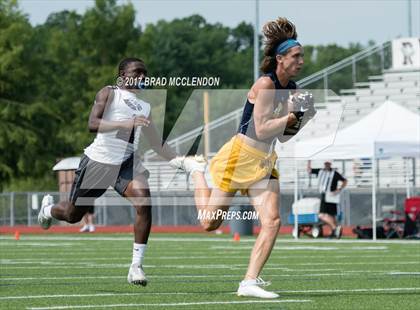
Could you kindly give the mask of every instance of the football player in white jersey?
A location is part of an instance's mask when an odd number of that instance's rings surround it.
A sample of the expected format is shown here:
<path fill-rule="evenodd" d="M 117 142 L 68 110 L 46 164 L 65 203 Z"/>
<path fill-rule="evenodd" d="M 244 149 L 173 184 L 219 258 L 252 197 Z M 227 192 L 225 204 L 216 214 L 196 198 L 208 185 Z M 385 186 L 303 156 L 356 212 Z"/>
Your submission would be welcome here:
<path fill-rule="evenodd" d="M 152 121 L 150 104 L 138 98 L 135 93 L 140 91 L 138 85 L 142 78 L 148 73 L 143 60 L 136 58 L 126 58 L 120 62 L 118 73 L 119 86 L 106 86 L 97 93 L 89 118 L 89 131 L 98 133 L 94 142 L 85 149 L 78 168 L 75 174 L 75 178 L 70 195 L 70 201 L 64 201 L 54 204 L 52 196 L 48 195 L 44 196 L 38 219 L 41 226 L 46 230 L 50 227 L 52 218 L 70 223 L 78 223 L 93 204 L 95 199 L 103 194 L 109 186 L 113 187 L 118 193 L 131 201 L 136 210 L 134 230 L 133 256 L 127 279 L 129 283 L 146 286 L 147 280 L 142 265 L 144 256 L 151 227 L 151 200 L 148 181 L 149 173 L 134 156 L 139 143 L 139 133 L 143 131 L 153 149 L 165 159 L 170 160 L 177 155 L 167 144 L 163 144 Z"/>

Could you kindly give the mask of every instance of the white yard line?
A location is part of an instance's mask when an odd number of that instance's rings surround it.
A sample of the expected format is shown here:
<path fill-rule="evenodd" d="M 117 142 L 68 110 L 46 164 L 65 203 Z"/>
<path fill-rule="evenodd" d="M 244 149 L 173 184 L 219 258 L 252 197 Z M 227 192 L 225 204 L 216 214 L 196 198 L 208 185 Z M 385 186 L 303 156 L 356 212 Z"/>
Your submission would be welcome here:
<path fill-rule="evenodd" d="M 378 288 L 356 289 L 334 289 L 330 290 L 326 289 L 318 290 L 283 290 L 275 291 L 278 293 L 310 293 L 341 293 L 352 292 L 356 293 L 363 292 L 382 292 L 403 291 L 420 291 L 420 287 L 406 287 L 404 288 Z"/>
<path fill-rule="evenodd" d="M 315 246 L 285 246 L 279 245 L 274 249 L 277 251 L 292 251 L 296 250 L 315 251 L 354 251 L 359 250 L 363 251 L 380 250 L 388 250 L 388 246 L 375 246 L 377 247 L 370 246 L 362 247 L 358 246 L 342 248 L 338 247 Z M 232 249 L 232 246 L 212 246 L 211 249 Z M 235 248 L 235 250 L 241 249 L 242 250 L 250 250 L 254 247 L 250 246 L 240 246 Z"/>
<path fill-rule="evenodd" d="M 33 299 L 66 298 L 96 297 L 130 296 L 138 296 L 140 293 L 98 293 L 96 294 L 66 294 L 44 295 L 15 296 L 6 296 L 0 297 L 0 300 Z M 386 288 L 364 289 L 335 289 L 329 290 L 325 289 L 321 290 L 281 290 L 276 292 L 282 293 L 286 293 L 290 294 L 297 293 L 332 293 L 355 292 L 371 292 L 394 291 L 416 291 L 420 290 L 420 287 L 407 287 L 403 288 Z M 141 295 L 197 295 L 197 293 L 187 292 L 142 292 Z M 235 294 L 235 292 L 230 292 L 228 293 L 219 293 L 222 294 Z"/>
<path fill-rule="evenodd" d="M 311 300 L 258 300 L 236 301 L 214 301 L 194 302 L 172 303 L 148 304 L 149 303 L 125 304 L 110 304 L 88 305 L 59 306 L 45 307 L 27 307 L 28 310 L 47 310 L 70 309 L 74 309 L 97 308 L 106 308 L 129 307 L 139 307 L 143 306 L 152 307 L 171 307 L 208 305 L 213 305 L 236 304 L 262 304 L 285 303 L 300 303 L 311 302 Z"/>
<path fill-rule="evenodd" d="M 84 269 L 109 268 L 128 268 L 128 264 L 98 264 L 94 263 L 90 264 L 67 263 L 58 263 L 51 266 L 52 265 L 46 266 L 15 266 L 7 267 L 8 270 L 13 269 L 59 269 L 65 266 L 71 267 L 73 269 Z M 161 268 L 184 269 L 231 269 L 242 268 L 248 265 L 244 264 L 240 264 L 230 265 L 218 264 L 216 265 L 211 265 L 145 265 L 144 268 Z M 378 262 L 374 261 L 375 262 L 321 262 L 299 263 L 284 263 L 285 269 L 288 266 L 320 266 L 327 265 L 325 266 L 338 265 L 340 266 L 345 265 L 378 265 Z M 383 265 L 420 265 L 420 261 L 403 261 L 387 262 L 381 261 L 380 264 Z"/>
<path fill-rule="evenodd" d="M 0 278 L 0 282 L 3 281 L 17 281 L 38 280 L 58 280 L 93 279 L 118 279 L 127 278 L 124 276 L 71 276 L 69 277 L 26 277 L 4 278 Z M 240 278 L 244 275 L 240 274 L 235 275 L 176 275 L 148 276 L 148 278 L 155 279 L 184 278 L 204 278 L 202 279 L 209 278 Z M 300 277 L 311 276 L 309 273 L 309 275 L 270 275 L 270 277 Z M 326 275 L 344 275 L 341 273 L 337 273 L 335 274 L 323 274 Z M 313 276 L 318 276 L 321 274 L 314 274 Z"/>
<path fill-rule="evenodd" d="M 24 264 L 55 263 L 74 262 L 76 259 L 72 257 L 68 257 L 51 259 L 51 255 L 46 255 L 45 257 L 21 258 L 6 258 L 0 259 L 0 264 L 9 265 Z M 354 255 L 315 255 L 311 254 L 311 259 L 338 258 L 349 258 L 353 259 L 360 258 L 378 258 L 382 259 L 395 258 L 401 258 L 401 255 L 384 255 L 382 251 L 379 255 L 364 255 L 356 252 Z M 131 258 L 118 256 L 119 257 L 112 257 L 77 258 L 77 262 L 85 262 L 92 263 L 96 261 L 120 261 L 123 263 L 129 263 Z M 177 260 L 200 259 L 209 259 L 209 256 L 175 256 L 159 257 L 148 255 L 146 259 L 151 261 L 158 260 Z M 212 259 L 216 260 L 233 259 L 249 259 L 249 255 L 216 255 Z M 285 255 L 279 256 L 275 254 L 269 259 L 275 260 L 303 259 L 302 255 Z M 405 258 L 409 257 L 420 258 L 420 253 L 418 254 L 412 254 L 404 255 Z"/>
<path fill-rule="evenodd" d="M 414 264 L 420 266 L 420 261 L 408 261 L 402 262 L 404 261 L 394 262 L 378 262 L 374 261 L 376 262 L 349 262 L 319 263 L 315 262 L 311 263 L 304 263 L 290 264 L 286 264 L 284 265 L 295 266 L 304 266 L 323 265 L 379 265 L 377 264 L 384 265 L 410 265 Z"/>
<path fill-rule="evenodd" d="M 4 278 L 0 278 L 0 282 L 3 281 L 12 281 L 41 280 L 62 280 L 83 279 L 119 279 L 126 278 L 126 276 L 65 276 L 63 277 L 24 277 Z"/>
<path fill-rule="evenodd" d="M 371 271 L 367 271 L 359 270 L 361 271 L 352 270 L 348 271 L 342 270 L 344 271 L 340 271 L 332 273 L 318 273 L 296 274 L 270 274 L 265 277 L 271 278 L 292 277 L 309 277 L 332 276 L 351 276 L 355 274 L 364 274 L 366 273 L 382 275 L 420 275 L 420 272 L 401 272 L 397 271 L 389 272 L 389 270 Z M 62 277 L 18 277 L 0 278 L 0 282 L 3 281 L 17 281 L 40 280 L 75 280 L 82 279 L 122 279 L 126 276 L 64 276 Z M 190 275 L 153 275 L 147 276 L 152 279 L 193 278 L 240 278 L 243 274 L 232 274 L 216 275 L 212 274 L 196 275 Z M 302 272 L 302 270 L 284 270 L 290 272 Z M 337 269 L 325 269 L 325 271 L 333 271 Z M 315 271 L 323 271 L 321 270 L 312 270 Z"/>
<path fill-rule="evenodd" d="M 26 241 L 22 242 L 12 242 L 7 244 L 10 245 L 14 247 L 54 247 L 69 247 L 80 246 L 80 244 L 78 243 L 58 243 L 38 242 L 31 242 Z M 30 251 L 33 251 L 33 249 L 30 249 Z"/>
<path fill-rule="evenodd" d="M 8 300 L 29 299 L 34 299 L 65 298 L 70 298 L 93 297 L 103 297 L 126 296 L 139 296 L 140 293 L 99 293 L 95 294 L 68 294 L 46 295 L 41 295 L 19 296 L 8 296 L 0 297 L 0 300 Z M 195 295 L 198 293 L 182 292 L 141 292 L 141 295 Z"/>
<path fill-rule="evenodd" d="M 382 244 L 391 244 L 418 245 L 420 244 L 420 240 L 378 240 L 374 241 L 370 240 L 349 239 L 332 240 L 326 239 L 322 240 L 316 239 L 301 239 L 297 240 L 291 239 L 278 239 L 277 244 L 286 243 L 311 243 L 330 244 L 334 243 L 343 244 L 353 243 L 360 244 L 373 244 L 377 243 Z M 112 237 L 94 236 L 88 237 L 66 236 L 56 236 L 46 235 L 41 237 L 30 235 L 21 235 L 21 240 L 24 241 L 31 241 L 35 240 L 44 241 L 52 240 L 83 241 L 133 241 L 133 237 Z M 231 242 L 233 241 L 229 238 L 206 237 L 204 234 L 203 237 L 152 237 L 148 239 L 151 241 L 163 241 L 192 242 Z M 16 243 L 21 241 L 13 241 L 13 236 L 4 235 L 0 236 L 0 240 L 11 240 Z M 255 238 L 251 237 L 243 237 L 240 242 L 255 242 Z"/>

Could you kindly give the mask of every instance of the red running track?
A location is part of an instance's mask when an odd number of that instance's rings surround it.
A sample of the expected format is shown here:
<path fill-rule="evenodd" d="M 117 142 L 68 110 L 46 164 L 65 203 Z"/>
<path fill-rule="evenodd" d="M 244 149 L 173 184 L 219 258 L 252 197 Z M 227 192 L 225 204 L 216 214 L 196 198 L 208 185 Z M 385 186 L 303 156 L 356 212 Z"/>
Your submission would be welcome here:
<path fill-rule="evenodd" d="M 76 225 L 63 226 L 59 225 L 52 225 L 49 230 L 44 230 L 38 226 L 32 226 L 18 225 L 13 227 L 7 226 L 0 226 L 0 234 L 15 234 L 17 231 L 21 234 L 35 234 L 58 233 L 79 233 L 80 226 Z M 186 225 L 182 226 L 152 226 L 151 233 L 193 233 L 214 234 L 214 232 L 206 232 L 199 226 Z M 95 233 L 133 233 L 133 225 L 127 225 L 125 226 L 95 226 Z M 280 228 L 279 234 L 291 234 L 293 227 L 291 226 L 285 226 Z M 348 236 L 355 236 L 352 231 L 353 227 L 348 226 L 343 229 L 343 235 Z M 222 226 L 219 230 L 226 234 L 230 233 L 230 229 L 229 226 Z M 260 227 L 254 226 L 253 231 L 254 235 L 259 233 Z M 324 228 L 324 232 L 327 236 L 329 234 L 329 230 Z"/>

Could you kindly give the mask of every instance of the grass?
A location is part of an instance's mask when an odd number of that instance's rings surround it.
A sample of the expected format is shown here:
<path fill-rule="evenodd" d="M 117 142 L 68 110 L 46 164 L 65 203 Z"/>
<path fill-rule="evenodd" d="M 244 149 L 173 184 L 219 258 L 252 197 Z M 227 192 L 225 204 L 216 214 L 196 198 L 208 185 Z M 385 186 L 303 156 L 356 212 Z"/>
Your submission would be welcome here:
<path fill-rule="evenodd" d="M 311 309 L 420 309 L 420 243 L 415 241 L 407 243 L 382 243 L 343 241 L 314 241 L 306 238 L 296 243 L 290 239 L 279 239 L 262 275 L 264 279 L 274 282 L 268 289 L 278 292 L 282 296 L 276 300 L 266 300 L 238 297 L 234 293 L 245 271 L 254 238 L 243 238 L 239 243 L 226 236 L 204 235 L 184 235 L 156 234 L 151 237 L 145 261 L 145 269 L 150 281 L 147 287 L 138 287 L 127 284 L 126 277 L 131 258 L 132 236 L 124 234 L 52 235 L 25 236 L 16 242 L 11 236 L 0 236 L 0 309 L 100 309 L 106 307 L 112 309 L 139 308 L 168 309 Z"/>

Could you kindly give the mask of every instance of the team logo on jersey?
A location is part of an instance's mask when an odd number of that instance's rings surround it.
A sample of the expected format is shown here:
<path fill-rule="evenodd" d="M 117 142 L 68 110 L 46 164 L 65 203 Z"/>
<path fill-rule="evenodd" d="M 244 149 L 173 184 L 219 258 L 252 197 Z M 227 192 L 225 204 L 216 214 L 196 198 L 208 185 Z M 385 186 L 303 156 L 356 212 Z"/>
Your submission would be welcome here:
<path fill-rule="evenodd" d="M 127 98 L 129 99 L 123 99 L 126 105 L 130 107 L 132 109 L 138 111 L 142 111 L 143 108 L 142 108 L 141 104 L 137 100 L 132 98 Z"/>

